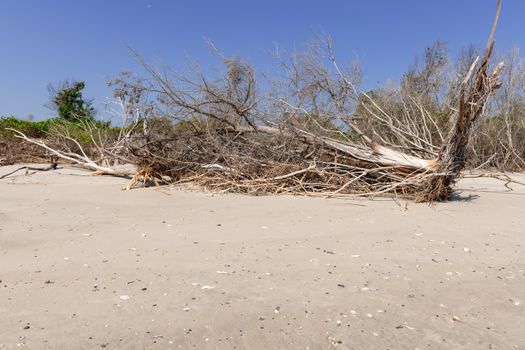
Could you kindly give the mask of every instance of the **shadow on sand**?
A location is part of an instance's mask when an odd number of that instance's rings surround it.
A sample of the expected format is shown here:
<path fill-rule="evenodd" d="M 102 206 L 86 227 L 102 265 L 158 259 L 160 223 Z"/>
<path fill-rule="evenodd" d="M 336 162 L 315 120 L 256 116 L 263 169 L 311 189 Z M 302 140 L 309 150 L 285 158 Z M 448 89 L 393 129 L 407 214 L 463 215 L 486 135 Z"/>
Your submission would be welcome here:
<path fill-rule="evenodd" d="M 460 192 L 456 192 L 451 196 L 450 200 L 452 201 L 465 202 L 470 202 L 474 200 L 479 198 L 480 196 L 476 194 L 465 194 Z"/>

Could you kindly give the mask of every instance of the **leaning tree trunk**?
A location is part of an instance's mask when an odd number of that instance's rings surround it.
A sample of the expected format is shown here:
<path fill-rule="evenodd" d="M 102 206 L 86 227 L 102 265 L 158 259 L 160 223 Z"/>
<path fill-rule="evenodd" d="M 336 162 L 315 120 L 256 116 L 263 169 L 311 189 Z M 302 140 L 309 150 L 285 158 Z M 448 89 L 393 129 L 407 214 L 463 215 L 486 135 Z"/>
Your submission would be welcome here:
<path fill-rule="evenodd" d="M 452 188 L 459 178 L 461 172 L 464 168 L 467 160 L 468 147 L 471 134 L 482 114 L 488 97 L 502 85 L 498 80 L 503 67 L 503 62 L 499 63 L 489 76 L 487 72 L 494 45 L 493 36 L 498 19 L 502 0 L 499 0 L 494 24 L 480 65 L 477 64 L 478 59 L 473 63 L 465 79 L 462 83 L 460 89 L 458 112 L 452 128 L 440 151 L 435 176 L 430 177 L 424 184 L 419 201 L 423 202 L 444 200 L 449 199 L 453 192 Z"/>

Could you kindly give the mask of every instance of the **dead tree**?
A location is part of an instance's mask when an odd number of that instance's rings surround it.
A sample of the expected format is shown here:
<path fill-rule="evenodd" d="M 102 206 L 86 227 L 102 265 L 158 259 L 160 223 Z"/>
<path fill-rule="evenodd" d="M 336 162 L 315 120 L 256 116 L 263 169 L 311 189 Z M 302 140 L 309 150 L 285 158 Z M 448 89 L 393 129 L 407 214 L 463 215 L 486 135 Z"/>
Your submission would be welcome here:
<path fill-rule="evenodd" d="M 488 67 L 494 44 L 492 38 L 499 15 L 500 3 L 486 50 L 480 64 L 475 60 L 459 89 L 458 110 L 447 137 L 438 134 L 443 143 L 440 149 L 434 143 L 430 129 L 435 121 L 428 111 L 414 101 L 415 109 L 420 114 L 407 113 L 401 118 L 394 118 L 369 94 L 357 90 L 354 79 L 339 68 L 328 42 L 328 60 L 333 66 L 332 70 L 317 56 L 304 56 L 299 60 L 292 60 L 288 68 L 287 89 L 264 94 L 258 90 L 255 71 L 246 61 L 220 56 L 225 71 L 214 78 L 209 78 L 198 71 L 188 74 L 156 69 L 134 54 L 149 74 L 149 82 L 132 79 L 121 82 L 132 95 L 147 93 L 156 97 L 158 103 L 148 116 L 128 118 L 133 126 L 129 132 L 122 132 L 113 147 L 98 146 L 100 160 L 92 160 L 80 148 L 80 154 L 54 149 L 41 140 L 33 140 L 18 132 L 17 136 L 40 146 L 60 157 L 101 173 L 116 175 L 134 175 L 127 189 L 139 182 L 189 183 L 214 191 L 255 194 L 352 195 L 363 196 L 390 195 L 422 201 L 447 200 L 466 163 L 469 139 L 482 114 L 488 98 L 498 86 L 502 63 L 488 75 Z M 351 113 L 355 104 L 364 102 L 368 117 L 384 127 L 392 135 L 368 135 L 360 129 Z M 107 163 L 112 159 L 121 159 L 137 167 L 134 173 L 124 173 Z"/>
<path fill-rule="evenodd" d="M 419 201 L 434 201 L 448 199 L 452 193 L 452 187 L 459 178 L 461 172 L 464 168 L 467 160 L 468 145 L 474 129 L 483 111 L 488 98 L 501 84 L 498 80 L 503 68 L 503 62 L 499 63 L 490 74 L 488 73 L 489 61 L 492 54 L 495 42 L 493 38 L 499 16 L 502 0 L 498 0 L 496 15 L 493 26 L 481 63 L 477 65 L 479 58 L 476 58 L 460 88 L 459 97 L 459 109 L 452 128 L 439 153 L 436 175 L 429 179 L 424 185 Z"/>

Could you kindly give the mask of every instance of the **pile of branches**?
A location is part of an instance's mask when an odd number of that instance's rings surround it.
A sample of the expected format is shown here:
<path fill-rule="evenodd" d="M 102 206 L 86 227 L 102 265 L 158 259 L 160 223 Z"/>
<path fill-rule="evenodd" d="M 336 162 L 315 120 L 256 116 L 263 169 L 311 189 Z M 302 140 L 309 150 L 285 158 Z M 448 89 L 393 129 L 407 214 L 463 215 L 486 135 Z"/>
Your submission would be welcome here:
<path fill-rule="evenodd" d="M 448 135 L 440 135 L 442 146 L 436 147 L 431 129 L 435 129 L 436 119 L 415 100 L 403 111 L 405 118 L 394 118 L 370 95 L 355 89 L 359 73 L 352 64 L 341 70 L 334 57 L 330 42 L 312 46 L 310 51 L 281 61 L 286 73 L 282 79 L 270 82 L 272 88 L 265 92 L 259 91 L 255 71 L 251 65 L 238 58 L 228 58 L 213 47 L 221 59 L 225 68 L 222 74 L 210 80 L 198 70 L 185 74 L 151 66 L 135 53 L 138 60 L 150 75 L 145 80 L 126 72 L 112 82 L 124 120 L 120 136 L 109 145 L 93 138 L 101 157 L 94 161 L 83 152 L 52 148 L 19 132 L 18 137 L 46 148 L 49 152 L 102 174 L 132 176 L 127 189 L 141 183 L 193 184 L 211 191 L 254 194 L 293 194 L 329 196 L 346 195 L 368 196 L 389 195 L 421 201 L 439 201 L 449 199 L 468 158 L 469 141 L 482 115 L 488 98 L 501 85 L 498 81 L 503 64 L 499 64 L 489 73 L 489 65 L 494 46 L 493 35 L 500 8 L 499 2 L 496 20 L 483 56 L 475 60 L 458 88 L 457 107 L 450 110 Z M 372 122 L 383 126 L 383 133 L 366 134 Z M 355 111 L 364 111 L 369 121 L 357 115 Z M 132 164 L 131 168 L 118 168 L 121 163 Z"/>
<path fill-rule="evenodd" d="M 412 197 L 418 192 L 413 186 L 416 178 L 422 179 L 427 172 L 420 167 L 433 162 L 409 157 L 396 159 L 398 153 L 384 155 L 380 152 L 394 152 L 375 145 L 371 148 L 357 144 L 351 144 L 340 140 L 318 136 L 298 128 L 287 129 L 275 127 L 259 126 L 256 130 L 246 127 L 214 129 L 181 134 L 169 139 L 156 139 L 132 150 L 132 158 L 136 160 L 142 176 L 146 179 L 161 179 L 171 183 L 190 183 L 213 191 L 255 194 L 298 194 L 327 196 L 341 194 L 374 195 L 386 193 L 394 193 Z"/>

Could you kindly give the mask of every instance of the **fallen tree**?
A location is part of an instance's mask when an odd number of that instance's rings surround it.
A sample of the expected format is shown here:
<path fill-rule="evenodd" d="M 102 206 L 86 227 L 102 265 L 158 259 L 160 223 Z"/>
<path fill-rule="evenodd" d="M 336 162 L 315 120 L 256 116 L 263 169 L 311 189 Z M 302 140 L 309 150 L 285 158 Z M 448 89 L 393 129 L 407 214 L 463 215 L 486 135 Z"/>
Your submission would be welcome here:
<path fill-rule="evenodd" d="M 328 42 L 329 56 L 335 70 L 335 75 L 314 55 L 294 58 L 288 66 L 288 76 L 282 91 L 277 88 L 265 95 L 258 92 L 254 67 L 239 59 L 226 57 L 214 48 L 226 68 L 224 74 L 212 80 L 198 71 L 188 75 L 155 69 L 135 53 L 138 60 L 150 75 L 148 80 L 138 79 L 128 74 L 114 81 L 116 96 L 120 100 L 125 122 L 119 138 L 108 147 L 93 139 L 100 153 L 99 159 L 91 160 L 74 139 L 63 136 L 78 146 L 76 151 L 57 149 L 15 130 L 18 137 L 44 148 L 56 156 L 102 174 L 133 177 L 125 188 L 129 189 L 138 183 L 190 183 L 212 191 L 258 194 L 297 194 L 331 196 L 346 194 L 362 196 L 391 195 L 421 201 L 437 201 L 449 199 L 466 163 L 469 140 L 483 112 L 488 98 L 501 84 L 497 81 L 504 64 L 499 63 L 490 74 L 489 65 L 494 46 L 493 36 L 501 4 L 499 0 L 496 17 L 483 57 L 473 62 L 458 91 L 458 108 L 451 117 L 451 127 L 439 150 L 427 139 L 428 124 L 435 120 L 414 100 L 415 109 L 421 111 L 421 119 L 408 118 L 406 124 L 398 123 L 369 94 L 358 92 L 350 75 L 338 67 Z M 365 135 L 350 114 L 357 102 L 371 117 L 388 127 L 389 139 L 398 141 L 392 144 L 380 144 L 372 139 L 386 140 L 382 135 Z M 154 110 L 148 107 L 146 93 L 158 98 Z M 132 164 L 125 169 L 114 165 L 116 161 Z"/>

